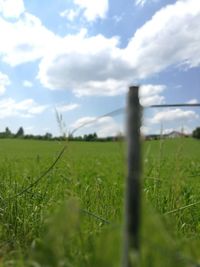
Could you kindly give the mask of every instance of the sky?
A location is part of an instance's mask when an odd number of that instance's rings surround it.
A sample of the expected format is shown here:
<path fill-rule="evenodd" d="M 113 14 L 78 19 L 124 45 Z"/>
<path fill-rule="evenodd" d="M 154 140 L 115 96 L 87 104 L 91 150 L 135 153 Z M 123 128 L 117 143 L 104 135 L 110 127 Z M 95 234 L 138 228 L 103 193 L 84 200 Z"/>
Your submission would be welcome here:
<path fill-rule="evenodd" d="M 9 127 L 12 132 L 16 132 L 21 125 L 24 129 L 26 134 L 44 134 L 48 131 L 54 135 L 61 135 L 60 127 L 67 133 L 84 123 L 94 119 L 99 116 L 119 108 L 126 106 L 127 92 L 130 85 L 140 85 L 140 100 L 142 105 L 180 103 L 195 103 L 200 102 L 200 0 L 194 0 L 49 0 L 0 0 L 0 131 L 4 131 L 5 127 Z M 175 108 L 173 109 L 144 109 L 143 123 L 142 130 L 145 134 L 159 133 L 161 128 L 167 133 L 173 130 L 179 130 L 183 128 L 185 132 L 191 132 L 195 127 L 200 126 L 200 108 Z M 100 137 L 116 135 L 125 130 L 125 115 L 114 117 L 104 117 L 97 122 L 77 131 L 76 136 L 95 131 Z M 62 121 L 58 123 L 57 114 L 62 117 Z"/>

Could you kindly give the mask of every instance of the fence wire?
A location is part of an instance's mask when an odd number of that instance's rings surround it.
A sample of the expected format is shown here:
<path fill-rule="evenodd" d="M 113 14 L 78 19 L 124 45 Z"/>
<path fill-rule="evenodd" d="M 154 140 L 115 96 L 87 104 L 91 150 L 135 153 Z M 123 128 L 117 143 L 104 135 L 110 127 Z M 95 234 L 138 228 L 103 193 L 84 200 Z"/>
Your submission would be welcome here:
<path fill-rule="evenodd" d="M 119 108 L 112 111 L 99 116 L 89 121 L 85 122 L 72 130 L 70 133 L 70 134 L 72 137 L 74 133 L 83 128 L 86 126 L 93 124 L 97 122 L 101 119 L 107 117 L 114 117 L 123 114 L 125 114 L 127 109 L 124 107 L 120 108 Z M 175 104 L 162 104 L 156 105 L 142 106 L 141 105 L 142 109 L 161 108 L 168 108 L 185 107 L 200 107 L 200 103 L 196 103 L 192 104 L 184 103 L 181 104 L 179 103 Z"/>
<path fill-rule="evenodd" d="M 52 171 L 52 170 L 61 158 L 66 150 L 67 146 L 64 146 L 59 153 L 57 157 L 47 170 L 44 171 L 41 176 L 40 176 L 32 183 L 23 189 L 15 195 L 13 195 L 5 199 L 3 199 L 4 204 L 5 203 L 9 200 L 17 198 L 22 195 L 26 193 L 33 187 L 37 186 L 40 181 L 50 172 Z M 99 116 L 94 119 L 84 123 L 73 129 L 70 134 L 72 137 L 74 133 L 88 125 L 93 124 L 97 122 L 101 119 L 107 117 L 113 117 L 126 113 L 127 108 L 119 108 L 112 111 Z M 189 104 L 185 103 L 182 104 L 180 103 L 176 104 L 164 104 L 156 105 L 142 106 L 141 105 L 142 109 L 157 108 L 166 108 L 185 107 L 200 107 L 200 103 Z M 117 225 L 107 219 L 104 218 L 85 209 L 80 209 L 80 212 L 99 221 L 100 221 L 104 224 L 110 225 L 111 227 L 113 226 L 117 227 L 115 226 Z M 173 213 L 184 210 L 184 209 L 189 208 L 198 204 L 200 204 L 200 200 L 198 202 L 187 205 L 188 206 L 181 207 L 177 209 L 166 212 L 164 215 L 172 214 Z M 195 263 L 192 259 L 187 258 L 184 256 L 179 254 L 178 259 L 187 262 L 193 266 L 196 267 L 200 267 L 199 263 Z M 193 176 L 197 176 L 199 175 L 195 175 Z M 164 253 L 166 252 L 164 249 Z"/>

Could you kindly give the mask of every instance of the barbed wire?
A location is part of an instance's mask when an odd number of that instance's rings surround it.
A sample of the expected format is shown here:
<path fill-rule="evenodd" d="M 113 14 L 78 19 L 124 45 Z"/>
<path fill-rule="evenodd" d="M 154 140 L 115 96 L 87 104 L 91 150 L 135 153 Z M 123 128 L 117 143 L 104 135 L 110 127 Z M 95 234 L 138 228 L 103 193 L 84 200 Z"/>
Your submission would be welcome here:
<path fill-rule="evenodd" d="M 197 202 L 186 205 L 172 210 L 166 212 L 162 215 L 167 215 L 171 214 L 184 210 L 193 206 L 195 206 L 199 204 L 200 204 L 200 201 L 197 201 Z"/>
<path fill-rule="evenodd" d="M 82 128 L 90 124 L 92 124 L 103 118 L 108 117 L 113 117 L 121 114 L 125 112 L 125 108 L 119 108 L 117 109 L 116 109 L 108 113 L 106 113 L 95 118 L 90 120 L 90 121 L 85 122 L 79 126 L 72 130 L 72 132 L 70 134 L 72 135 L 77 131 Z"/>
<path fill-rule="evenodd" d="M 145 106 L 145 108 L 164 108 L 173 107 L 171 108 L 176 107 L 200 107 L 200 103 L 192 103 L 194 104 L 190 103 L 192 104 L 186 103 L 180 103 L 176 104 L 165 104 L 155 105 Z"/>
<path fill-rule="evenodd" d="M 82 128 L 88 125 L 96 123 L 98 121 L 103 118 L 108 117 L 112 117 L 117 116 L 126 112 L 126 108 L 121 107 L 123 108 L 118 108 L 110 112 L 106 113 L 88 121 L 81 124 L 77 127 L 73 129 L 70 133 L 73 137 L 73 134 Z M 190 103 L 178 103 L 176 104 L 166 104 L 152 105 L 142 106 L 141 104 L 142 109 L 157 108 L 167 108 L 184 107 L 200 107 L 200 103 L 188 104 Z"/>
<path fill-rule="evenodd" d="M 9 200 L 14 199 L 24 194 L 30 190 L 30 189 L 38 184 L 54 167 L 60 159 L 64 153 L 67 147 L 68 146 L 64 146 L 61 150 L 57 157 L 51 165 L 33 182 L 16 194 L 4 199 L 5 202 Z M 72 135 L 80 129 L 86 126 L 94 123 L 103 118 L 108 117 L 112 117 L 117 116 L 124 113 L 126 110 L 126 108 L 119 108 L 112 111 L 99 116 L 91 120 L 80 125 L 74 129 L 72 130 L 71 135 Z M 152 108 L 164 108 L 185 107 L 200 107 L 200 103 L 188 104 L 184 103 L 182 104 L 168 104 L 156 105 L 142 106 L 143 109 Z M 80 209 L 81 212 L 102 222 L 102 223 L 112 225 L 112 222 L 96 214 L 85 209 Z M 168 214 L 174 213 L 178 211 L 183 210 L 190 207 L 195 205 L 200 204 L 200 200 L 199 202 L 193 203 L 183 207 L 181 207 L 177 209 L 166 212 L 165 215 Z"/>

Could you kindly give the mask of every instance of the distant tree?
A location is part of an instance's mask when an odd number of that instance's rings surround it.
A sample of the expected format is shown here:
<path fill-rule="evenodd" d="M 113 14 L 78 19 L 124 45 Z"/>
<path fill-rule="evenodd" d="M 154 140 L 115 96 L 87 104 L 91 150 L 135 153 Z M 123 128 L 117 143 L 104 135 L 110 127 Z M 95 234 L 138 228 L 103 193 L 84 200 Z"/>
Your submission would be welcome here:
<path fill-rule="evenodd" d="M 0 138 L 6 138 L 5 132 L 0 132 Z"/>
<path fill-rule="evenodd" d="M 34 135 L 30 134 L 26 135 L 25 134 L 24 139 L 34 139 L 35 138 Z"/>
<path fill-rule="evenodd" d="M 96 141 L 98 138 L 97 134 L 95 133 L 93 134 L 84 135 L 83 140 L 86 141 Z"/>
<path fill-rule="evenodd" d="M 5 129 L 4 136 L 5 138 L 9 138 L 13 136 L 13 135 L 9 128 L 7 126 Z"/>
<path fill-rule="evenodd" d="M 192 136 L 195 138 L 200 139 L 200 127 L 198 127 L 193 131 Z"/>
<path fill-rule="evenodd" d="M 5 128 L 5 133 L 6 137 L 10 137 L 12 134 L 12 133 L 8 127 Z"/>
<path fill-rule="evenodd" d="M 16 137 L 23 137 L 24 135 L 24 131 L 23 127 L 20 127 L 16 134 Z"/>
<path fill-rule="evenodd" d="M 83 140 L 82 136 L 78 136 L 73 139 L 76 141 L 82 141 Z"/>
<path fill-rule="evenodd" d="M 98 137 L 96 133 L 93 134 L 93 139 L 96 140 L 98 139 Z"/>
<path fill-rule="evenodd" d="M 74 139 L 73 135 L 70 133 L 68 136 L 68 140 L 71 141 L 75 140 Z"/>
<path fill-rule="evenodd" d="M 123 141 L 125 138 L 122 132 L 118 132 L 117 136 L 114 138 L 114 140 L 119 141 Z"/>
<path fill-rule="evenodd" d="M 45 141 L 46 140 L 50 140 L 52 138 L 52 134 L 47 132 L 44 136 Z"/>
<path fill-rule="evenodd" d="M 69 135 L 68 138 L 69 141 L 82 141 L 83 140 L 82 136 L 77 136 Z"/>

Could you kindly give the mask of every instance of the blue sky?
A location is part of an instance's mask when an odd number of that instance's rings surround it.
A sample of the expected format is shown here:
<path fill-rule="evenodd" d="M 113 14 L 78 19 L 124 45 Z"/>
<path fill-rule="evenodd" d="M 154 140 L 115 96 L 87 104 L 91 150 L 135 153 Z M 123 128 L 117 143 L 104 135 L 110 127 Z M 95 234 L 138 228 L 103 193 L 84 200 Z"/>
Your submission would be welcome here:
<path fill-rule="evenodd" d="M 110 111 L 125 106 L 127 87 L 132 84 L 141 84 L 141 101 L 143 105 L 181 102 L 200 103 L 200 0 L 194 0 L 59 0 L 55 1 L 51 0 L 0 0 L 0 30 L 1 34 L 0 51 L 0 131 L 4 130 L 7 125 L 14 133 L 22 125 L 26 133 L 41 134 L 48 132 L 59 135 L 59 128 L 55 113 L 55 109 L 62 115 L 66 132 L 70 131 L 81 124 Z M 195 127 L 200 125 L 200 109 L 191 108 L 162 110 L 145 110 L 143 130 L 146 133 L 158 133 L 162 125 L 165 132 L 184 128 L 185 132 L 191 132 Z M 95 125 L 89 126 L 76 134 L 80 134 L 96 131 L 99 136 L 115 135 L 124 129 L 124 116 L 114 118 L 108 117 L 99 120 Z"/>

